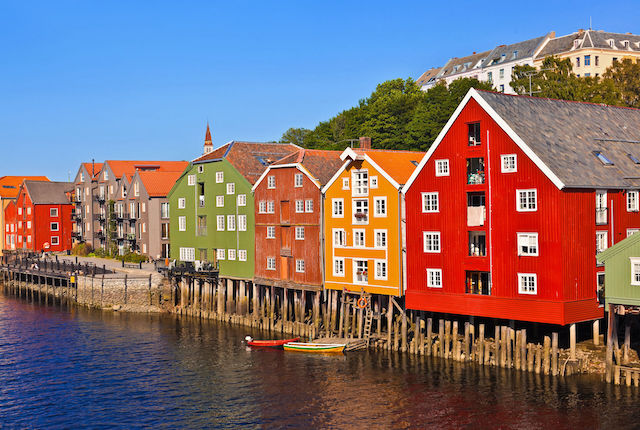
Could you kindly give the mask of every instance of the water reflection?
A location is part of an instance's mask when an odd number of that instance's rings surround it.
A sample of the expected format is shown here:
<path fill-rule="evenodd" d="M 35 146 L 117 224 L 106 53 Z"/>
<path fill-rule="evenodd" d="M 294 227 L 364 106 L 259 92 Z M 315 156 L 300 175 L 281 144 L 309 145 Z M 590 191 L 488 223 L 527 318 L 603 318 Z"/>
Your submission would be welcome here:
<path fill-rule="evenodd" d="M 310 355 L 266 349 L 248 349 L 243 341 L 246 334 L 262 339 L 266 334 L 209 322 L 154 315 L 145 316 L 38 306 L 0 296 L 0 422 L 7 427 L 162 427 L 181 428 L 224 427 L 363 428 L 585 428 L 634 427 L 634 408 L 638 400 L 636 389 L 607 385 L 591 377 L 573 377 L 565 380 L 539 375 L 466 365 L 460 366 L 445 361 L 388 352 L 352 353 L 345 356 Z"/>

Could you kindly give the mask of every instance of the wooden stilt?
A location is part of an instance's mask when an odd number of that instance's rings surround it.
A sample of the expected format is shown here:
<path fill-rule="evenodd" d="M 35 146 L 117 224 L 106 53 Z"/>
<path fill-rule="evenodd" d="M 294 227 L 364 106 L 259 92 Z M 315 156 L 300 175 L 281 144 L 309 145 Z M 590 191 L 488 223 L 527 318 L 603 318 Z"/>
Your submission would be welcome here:
<path fill-rule="evenodd" d="M 574 323 L 570 325 L 569 329 L 570 333 L 570 359 L 572 360 L 576 360 L 576 324 Z"/>
<path fill-rule="evenodd" d="M 593 334 L 593 342 L 595 346 L 599 346 L 600 344 L 600 320 L 594 320 L 592 324 Z"/>
<path fill-rule="evenodd" d="M 614 305 L 609 303 L 608 310 L 608 316 L 607 335 L 606 362 L 606 380 L 609 384 L 612 380 L 613 372 L 613 338 L 615 334 L 613 330 L 614 326 Z"/>

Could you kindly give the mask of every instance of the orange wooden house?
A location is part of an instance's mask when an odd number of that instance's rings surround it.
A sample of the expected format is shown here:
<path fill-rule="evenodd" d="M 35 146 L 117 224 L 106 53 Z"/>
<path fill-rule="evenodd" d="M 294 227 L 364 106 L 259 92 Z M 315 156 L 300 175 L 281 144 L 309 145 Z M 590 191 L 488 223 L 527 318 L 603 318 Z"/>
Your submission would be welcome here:
<path fill-rule="evenodd" d="M 403 224 L 401 187 L 408 179 L 425 153 L 406 151 L 374 150 L 370 148 L 370 138 L 361 138 L 360 149 L 347 148 L 341 155 L 344 164 L 323 189 L 324 199 L 325 275 L 325 289 L 344 290 L 348 292 L 398 296 L 403 296 Z"/>

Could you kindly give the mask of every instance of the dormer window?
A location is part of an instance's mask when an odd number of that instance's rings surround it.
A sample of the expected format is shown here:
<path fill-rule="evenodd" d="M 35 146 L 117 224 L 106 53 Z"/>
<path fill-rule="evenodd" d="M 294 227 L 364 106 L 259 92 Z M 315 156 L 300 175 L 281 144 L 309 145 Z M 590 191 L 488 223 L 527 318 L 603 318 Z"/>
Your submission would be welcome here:
<path fill-rule="evenodd" d="M 600 151 L 594 151 L 593 153 L 597 158 L 603 165 L 613 165 L 614 163 Z"/>
<path fill-rule="evenodd" d="M 610 48 L 615 48 L 615 41 L 612 39 L 607 40 L 608 43 Z"/>
<path fill-rule="evenodd" d="M 516 51 L 513 51 L 513 59 L 516 59 L 518 56 L 518 50 L 514 50 Z"/>
<path fill-rule="evenodd" d="M 640 159 L 639 159 L 634 155 L 629 153 L 628 155 L 627 153 L 628 158 L 635 164 L 640 164 Z"/>
<path fill-rule="evenodd" d="M 574 40 L 573 44 L 573 48 L 576 49 L 578 48 L 580 44 L 580 40 L 579 39 L 575 39 L 577 40 Z"/>
<path fill-rule="evenodd" d="M 505 60 L 506 58 L 506 54 L 504 53 L 502 54 L 501 55 L 500 62 L 501 60 L 501 62 Z"/>
<path fill-rule="evenodd" d="M 627 40 L 625 40 L 621 42 L 622 45 L 624 49 L 629 49 L 629 41 Z"/>

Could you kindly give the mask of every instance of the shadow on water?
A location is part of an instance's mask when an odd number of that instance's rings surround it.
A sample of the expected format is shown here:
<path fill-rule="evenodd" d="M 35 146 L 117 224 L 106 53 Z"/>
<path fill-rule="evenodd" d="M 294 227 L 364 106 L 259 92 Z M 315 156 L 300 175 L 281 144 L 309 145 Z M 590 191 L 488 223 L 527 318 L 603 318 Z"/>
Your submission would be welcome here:
<path fill-rule="evenodd" d="M 589 428 L 634 427 L 635 406 L 638 401 L 638 389 L 606 385 L 596 377 L 577 376 L 563 379 L 386 352 L 359 352 L 341 356 L 326 356 L 247 348 L 242 339 L 248 334 L 264 339 L 268 334 L 206 321 L 163 315 L 133 315 L 73 308 L 44 307 L 0 296 L 0 428 L 25 427 L 100 427 L 243 428 L 266 427 L 325 428 Z"/>

